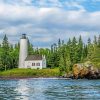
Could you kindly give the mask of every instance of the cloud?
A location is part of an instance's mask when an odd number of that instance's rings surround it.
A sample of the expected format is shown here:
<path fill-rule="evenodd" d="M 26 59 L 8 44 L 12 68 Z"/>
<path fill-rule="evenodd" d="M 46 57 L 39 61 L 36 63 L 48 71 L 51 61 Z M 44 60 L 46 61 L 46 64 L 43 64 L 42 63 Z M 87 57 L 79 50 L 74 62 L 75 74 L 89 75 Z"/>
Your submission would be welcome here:
<path fill-rule="evenodd" d="M 75 9 L 85 11 L 85 8 L 78 2 L 73 1 L 69 2 L 67 1 L 63 3 L 65 4 L 64 5 L 68 7 L 70 9 Z"/>
<path fill-rule="evenodd" d="M 31 5 L 33 0 L 0 0 L 0 3 L 6 4 L 17 5 Z"/>
<path fill-rule="evenodd" d="M 18 3 L 19 0 L 13 0 L 15 1 L 7 0 L 6 1 L 5 3 L 4 0 L 1 0 L 0 3 L 0 36 L 4 35 L 5 33 L 10 37 L 10 41 L 14 43 L 19 40 L 22 33 L 26 33 L 28 36 L 30 40 L 34 45 L 42 47 L 47 47 L 51 44 L 58 41 L 56 40 L 59 38 L 66 40 L 70 37 L 82 35 L 83 38 L 85 38 L 93 34 L 92 36 L 96 34 L 100 34 L 100 25 L 99 21 L 100 19 L 100 11 L 90 12 L 87 11 L 80 3 L 81 2 L 60 2 L 60 0 L 37 0 L 38 1 L 36 4 L 36 0 L 21 0 L 21 1 L 22 2 Z M 66 5 L 69 10 L 65 7 Z M 87 34 L 87 33 L 91 33 L 92 34 Z M 50 3 L 50 4 L 48 3 L 49 1 Z"/>

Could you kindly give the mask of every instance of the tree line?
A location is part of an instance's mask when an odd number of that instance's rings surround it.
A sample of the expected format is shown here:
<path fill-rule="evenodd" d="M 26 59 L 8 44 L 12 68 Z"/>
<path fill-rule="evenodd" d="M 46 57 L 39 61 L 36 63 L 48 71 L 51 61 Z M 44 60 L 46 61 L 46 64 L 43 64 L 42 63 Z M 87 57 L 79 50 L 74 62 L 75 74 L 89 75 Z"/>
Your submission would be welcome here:
<path fill-rule="evenodd" d="M 38 48 L 34 49 L 33 45 L 31 44 L 29 40 L 28 41 L 28 54 L 30 55 L 34 54 L 38 54 L 45 55 L 47 60 L 47 66 L 48 68 L 52 68 L 59 67 L 61 73 L 66 72 L 68 72 L 72 70 L 72 66 L 76 63 L 82 63 L 86 61 L 90 61 L 94 63 L 95 63 L 96 66 L 100 66 L 100 34 L 98 37 L 94 36 L 94 38 L 93 43 L 89 37 L 86 44 L 83 41 L 81 35 L 77 40 L 74 36 L 71 40 L 69 37 L 69 39 L 65 44 L 64 40 L 58 39 L 58 42 L 51 45 L 51 48 Z M 6 70 L 16 68 L 18 67 L 19 49 L 19 42 L 14 45 L 12 45 L 10 44 L 7 36 L 5 34 L 2 42 L 0 46 L 0 70 Z"/>

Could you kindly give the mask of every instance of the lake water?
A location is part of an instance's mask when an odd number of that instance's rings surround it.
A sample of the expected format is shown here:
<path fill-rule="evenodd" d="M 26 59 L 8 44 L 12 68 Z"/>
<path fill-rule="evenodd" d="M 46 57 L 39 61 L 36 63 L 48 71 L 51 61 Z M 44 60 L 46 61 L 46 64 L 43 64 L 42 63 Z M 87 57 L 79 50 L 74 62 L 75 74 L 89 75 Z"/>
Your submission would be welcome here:
<path fill-rule="evenodd" d="M 19 79 L 17 80 L 0 80 L 0 100 L 100 100 L 100 80 L 75 80 L 53 79 Z"/>

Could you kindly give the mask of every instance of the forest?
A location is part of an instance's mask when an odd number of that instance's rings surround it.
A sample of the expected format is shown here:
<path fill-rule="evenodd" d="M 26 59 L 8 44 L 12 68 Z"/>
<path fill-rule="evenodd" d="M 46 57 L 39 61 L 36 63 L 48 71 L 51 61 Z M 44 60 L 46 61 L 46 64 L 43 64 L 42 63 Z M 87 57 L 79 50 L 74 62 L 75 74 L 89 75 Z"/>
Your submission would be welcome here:
<path fill-rule="evenodd" d="M 36 54 L 45 55 L 47 60 L 47 67 L 50 68 L 56 68 L 58 67 L 60 71 L 61 72 L 68 71 L 66 72 L 72 71 L 72 68 L 74 64 L 78 63 L 82 63 L 86 61 L 91 61 L 95 66 L 100 68 L 100 35 L 98 36 L 94 36 L 94 39 L 92 40 L 89 38 L 88 37 L 87 43 L 84 43 L 81 36 L 80 35 L 78 39 L 77 40 L 74 36 L 71 40 L 69 37 L 69 39 L 65 44 L 64 40 L 58 39 L 58 42 L 51 45 L 50 49 L 48 48 L 34 48 L 34 47 L 30 42 L 28 39 L 28 51 L 29 55 Z M 19 51 L 19 42 L 14 45 L 10 44 L 7 35 L 4 35 L 2 42 L 0 45 L 0 71 L 2 71 L 16 68 L 18 67 Z"/>

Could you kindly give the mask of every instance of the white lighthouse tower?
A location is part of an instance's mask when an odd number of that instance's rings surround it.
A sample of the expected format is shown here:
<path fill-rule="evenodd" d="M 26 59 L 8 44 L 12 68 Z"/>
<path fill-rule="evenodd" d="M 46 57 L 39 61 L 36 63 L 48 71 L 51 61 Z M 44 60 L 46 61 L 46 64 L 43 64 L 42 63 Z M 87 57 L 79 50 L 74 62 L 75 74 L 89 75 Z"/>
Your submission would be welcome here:
<path fill-rule="evenodd" d="M 19 59 L 19 68 L 25 68 L 25 60 L 28 55 L 28 40 L 26 36 L 26 34 L 22 34 L 22 38 L 20 40 L 20 46 Z"/>

